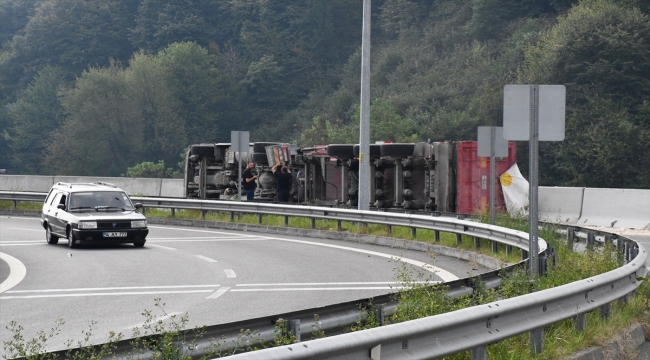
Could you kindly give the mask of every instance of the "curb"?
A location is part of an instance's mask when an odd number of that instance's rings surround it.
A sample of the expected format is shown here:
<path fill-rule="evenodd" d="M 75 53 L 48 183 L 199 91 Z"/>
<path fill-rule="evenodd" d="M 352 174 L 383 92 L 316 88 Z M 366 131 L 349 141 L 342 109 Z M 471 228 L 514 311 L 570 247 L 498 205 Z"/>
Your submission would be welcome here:
<path fill-rule="evenodd" d="M 567 360 L 598 360 L 621 359 L 629 359 L 646 360 L 650 359 L 650 352 L 647 350 L 650 349 L 650 325 L 637 323 L 629 327 L 618 332 L 615 336 L 600 347 L 591 347 L 580 351 L 568 357 Z"/>

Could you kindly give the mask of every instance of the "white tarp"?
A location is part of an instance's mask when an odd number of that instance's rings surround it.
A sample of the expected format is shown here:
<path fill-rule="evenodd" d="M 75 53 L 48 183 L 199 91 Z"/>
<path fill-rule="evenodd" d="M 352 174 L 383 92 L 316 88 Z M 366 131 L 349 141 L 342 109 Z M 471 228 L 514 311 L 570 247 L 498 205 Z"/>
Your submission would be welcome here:
<path fill-rule="evenodd" d="M 500 182 L 502 186 L 506 208 L 509 214 L 514 217 L 524 216 L 528 216 L 529 212 L 529 201 L 528 197 L 529 193 L 529 182 L 522 176 L 516 163 L 500 176 Z"/>

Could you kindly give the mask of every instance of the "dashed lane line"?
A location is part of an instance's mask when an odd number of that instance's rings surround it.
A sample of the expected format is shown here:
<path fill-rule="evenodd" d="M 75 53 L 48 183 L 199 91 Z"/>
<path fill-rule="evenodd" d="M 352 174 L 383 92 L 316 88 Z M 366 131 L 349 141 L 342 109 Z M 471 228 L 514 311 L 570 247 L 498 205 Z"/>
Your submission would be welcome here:
<path fill-rule="evenodd" d="M 232 288 L 229 287 L 222 287 L 215 292 L 206 298 L 209 299 L 215 299 L 221 296 L 227 292 Z"/>
<path fill-rule="evenodd" d="M 203 260 L 214 263 L 217 263 L 218 261 L 214 259 L 201 255 L 195 255 L 195 257 L 196 257 Z"/>
<path fill-rule="evenodd" d="M 231 269 L 224 269 L 224 271 L 226 275 L 227 278 L 236 278 L 236 273 Z"/>

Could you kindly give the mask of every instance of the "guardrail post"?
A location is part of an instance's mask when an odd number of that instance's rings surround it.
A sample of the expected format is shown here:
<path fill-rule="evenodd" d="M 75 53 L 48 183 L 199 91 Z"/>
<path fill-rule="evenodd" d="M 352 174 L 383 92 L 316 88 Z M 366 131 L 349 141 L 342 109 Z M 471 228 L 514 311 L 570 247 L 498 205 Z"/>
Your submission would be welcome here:
<path fill-rule="evenodd" d="M 546 254 L 542 254 L 538 256 L 538 274 L 541 276 L 546 276 L 547 274 L 547 259 Z"/>
<path fill-rule="evenodd" d="M 522 249 L 520 249 L 520 255 L 521 255 L 520 257 L 522 261 L 527 259 L 528 257 L 528 251 L 526 251 Z"/>
<path fill-rule="evenodd" d="M 414 238 L 416 237 L 416 233 L 417 229 L 415 227 L 411 227 L 411 237 Z"/>
<path fill-rule="evenodd" d="M 175 210 L 176 210 L 175 208 L 171 208 L 171 217 L 174 218 L 175 216 Z"/>
<path fill-rule="evenodd" d="M 316 219 L 314 218 L 310 218 L 310 226 L 313 230 L 316 226 Z"/>
<path fill-rule="evenodd" d="M 470 359 L 473 360 L 487 360 L 486 347 L 487 346 L 480 346 L 470 350 Z"/>
<path fill-rule="evenodd" d="M 388 224 L 386 226 L 386 230 L 387 234 L 390 234 L 388 235 L 392 234 L 392 225 Z"/>
<path fill-rule="evenodd" d="M 630 251 L 631 247 L 630 246 L 630 242 L 626 240 L 625 242 L 624 240 L 623 264 L 625 264 L 629 263 L 630 259 Z"/>
<path fill-rule="evenodd" d="M 541 353 L 543 350 L 543 328 L 538 328 L 531 331 L 530 331 L 529 335 L 530 351 L 531 355 L 535 355 Z"/>
<path fill-rule="evenodd" d="M 573 251 L 574 249 L 575 229 L 571 227 L 567 228 L 567 246 L 570 251 Z"/>
<path fill-rule="evenodd" d="M 514 248 L 510 245 L 506 245 L 506 254 L 509 255 L 512 253 L 513 249 Z"/>
<path fill-rule="evenodd" d="M 141 210 L 143 215 L 146 215 L 146 208 L 144 205 L 141 209 L 143 210 Z"/>
<path fill-rule="evenodd" d="M 284 226 L 288 226 L 289 224 L 289 216 L 286 216 L 285 214 L 284 219 Z"/>
<path fill-rule="evenodd" d="M 613 244 L 612 237 L 612 235 L 610 234 L 605 234 L 604 236 L 604 240 L 605 244 Z"/>
<path fill-rule="evenodd" d="M 377 308 L 377 310 L 376 314 L 377 320 L 381 327 L 385 325 L 385 311 L 384 304 L 380 304 Z"/>
<path fill-rule="evenodd" d="M 206 210 L 201 210 L 201 219 L 204 220 L 205 220 Z"/>
<path fill-rule="evenodd" d="M 292 319 L 287 321 L 287 330 L 296 338 L 296 342 L 300 342 L 301 340 L 300 319 Z"/>
<path fill-rule="evenodd" d="M 474 249 L 479 249 L 480 247 L 480 238 L 476 237 L 473 238 L 474 245 Z"/>
<path fill-rule="evenodd" d="M 436 242 L 440 242 L 440 231 L 438 230 L 434 230 L 434 241 Z"/>
<path fill-rule="evenodd" d="M 595 232 L 593 231 L 588 231 L 587 234 L 587 249 L 592 251 L 595 243 Z"/>
<path fill-rule="evenodd" d="M 610 302 L 599 307 L 599 314 L 602 319 L 606 319 L 609 318 L 611 310 L 611 306 Z"/>
<path fill-rule="evenodd" d="M 456 244 L 459 245 L 462 243 L 462 234 L 456 234 Z"/>
<path fill-rule="evenodd" d="M 16 209 L 17 207 L 17 202 L 16 200 L 12 200 L 12 209 Z"/>
<path fill-rule="evenodd" d="M 234 221 L 234 212 L 231 211 L 229 215 L 230 215 L 229 217 L 229 221 L 232 222 Z"/>
<path fill-rule="evenodd" d="M 263 214 L 259 213 L 257 215 L 258 224 L 262 224 L 262 215 Z"/>
<path fill-rule="evenodd" d="M 498 253 L 499 249 L 498 251 L 498 242 L 494 241 L 491 241 L 492 252 L 494 253 Z"/>
<path fill-rule="evenodd" d="M 575 328 L 577 332 L 584 332 L 584 331 L 586 327 L 586 314 L 584 313 L 579 313 L 573 317 L 573 321 L 574 327 Z"/>

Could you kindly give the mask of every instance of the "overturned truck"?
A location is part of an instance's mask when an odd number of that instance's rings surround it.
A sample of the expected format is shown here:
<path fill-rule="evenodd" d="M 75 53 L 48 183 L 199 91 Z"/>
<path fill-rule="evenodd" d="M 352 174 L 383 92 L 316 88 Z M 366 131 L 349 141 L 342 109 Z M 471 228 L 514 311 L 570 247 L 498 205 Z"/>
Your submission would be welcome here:
<path fill-rule="evenodd" d="M 255 202 L 274 201 L 276 181 L 271 171 L 274 164 L 283 163 L 291 170 L 292 182 L 290 201 L 294 203 L 324 206 L 357 207 L 359 188 L 369 187 L 371 196 L 370 206 L 379 209 L 396 209 L 445 213 L 472 213 L 485 210 L 489 193 L 489 158 L 479 158 L 476 154 L 476 142 L 467 142 L 401 143 L 370 144 L 371 179 L 369 184 L 359 184 L 359 144 L 336 144 L 301 147 L 291 144 L 264 142 L 250 143 L 248 152 L 239 153 L 232 150 L 229 143 L 197 144 L 188 147 L 185 164 L 185 196 L 191 198 L 229 200 L 237 197 L 239 192 L 239 172 L 243 170 L 248 162 L 254 163 L 254 173 L 258 174 Z M 505 171 L 516 161 L 514 144 L 510 143 L 508 157 L 497 159 L 497 174 Z M 503 206 L 502 196 L 498 196 L 496 206 Z"/>

